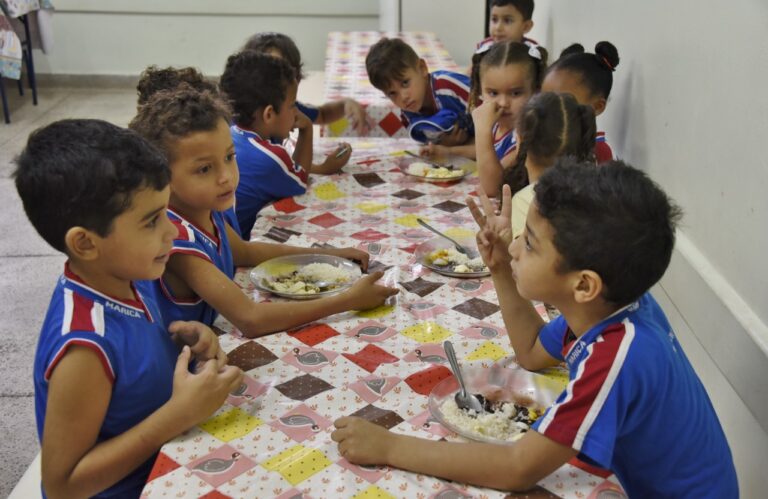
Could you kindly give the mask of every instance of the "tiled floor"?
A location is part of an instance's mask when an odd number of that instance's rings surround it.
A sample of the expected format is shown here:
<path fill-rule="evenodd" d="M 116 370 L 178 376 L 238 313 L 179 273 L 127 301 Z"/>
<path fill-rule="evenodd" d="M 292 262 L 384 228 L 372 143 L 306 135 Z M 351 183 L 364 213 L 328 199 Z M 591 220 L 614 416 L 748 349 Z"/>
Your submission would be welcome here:
<path fill-rule="evenodd" d="M 0 264 L 3 270 L 0 274 L 0 362 L 0 482 L 0 497 L 7 497 L 39 450 L 35 426 L 32 370 L 36 340 L 56 277 L 61 273 L 64 257 L 47 245 L 28 223 L 10 175 L 14 169 L 13 159 L 23 147 L 30 132 L 41 126 L 63 118 L 99 118 L 125 127 L 135 113 L 136 94 L 132 88 L 107 89 L 85 88 L 41 88 L 39 92 L 39 106 L 32 106 L 30 92 L 23 97 L 18 96 L 14 82 L 6 81 L 11 111 L 11 125 L 0 122 L 0 211 L 4 214 L 0 219 Z M 301 85 L 299 98 L 312 103 L 322 102 L 322 72 L 311 74 Z"/>

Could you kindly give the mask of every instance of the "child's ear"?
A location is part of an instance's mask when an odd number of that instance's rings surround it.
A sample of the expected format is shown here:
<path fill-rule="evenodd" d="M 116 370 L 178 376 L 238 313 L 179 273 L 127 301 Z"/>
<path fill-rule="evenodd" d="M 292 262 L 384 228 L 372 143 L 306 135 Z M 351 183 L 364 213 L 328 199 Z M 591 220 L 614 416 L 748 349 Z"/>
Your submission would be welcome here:
<path fill-rule="evenodd" d="M 92 232 L 82 227 L 77 226 L 69 229 L 65 235 L 65 245 L 70 256 L 78 259 L 87 261 L 96 259 L 99 253 L 96 238 L 98 237 Z"/>
<path fill-rule="evenodd" d="M 601 97 L 594 100 L 593 99 L 592 105 L 594 112 L 595 116 L 599 115 L 604 111 L 606 107 L 607 101 L 604 97 Z"/>
<path fill-rule="evenodd" d="M 573 288 L 574 300 L 578 303 L 587 303 L 593 301 L 601 295 L 603 286 L 602 279 L 596 272 L 589 270 L 578 271 L 577 279 Z"/>
<path fill-rule="evenodd" d="M 527 34 L 533 28 L 534 24 L 533 20 L 530 19 L 523 22 L 523 34 Z"/>
<path fill-rule="evenodd" d="M 418 68 L 419 72 L 423 77 L 427 77 L 429 73 L 428 67 L 425 60 L 420 58 L 419 61 Z"/>
<path fill-rule="evenodd" d="M 269 123 L 273 120 L 277 113 L 273 106 L 270 104 L 263 108 L 261 115 L 261 121 L 264 123 Z"/>

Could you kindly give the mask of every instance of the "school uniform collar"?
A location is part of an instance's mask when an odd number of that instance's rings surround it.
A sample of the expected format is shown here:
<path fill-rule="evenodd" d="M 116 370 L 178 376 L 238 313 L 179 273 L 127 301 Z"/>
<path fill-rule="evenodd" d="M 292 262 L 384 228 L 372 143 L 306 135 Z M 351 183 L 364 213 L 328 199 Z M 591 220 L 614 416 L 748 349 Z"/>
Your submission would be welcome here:
<path fill-rule="evenodd" d="M 600 335 L 610 323 L 617 323 L 621 322 L 631 313 L 635 311 L 639 308 L 639 300 L 625 306 L 615 311 L 591 328 L 585 333 L 574 340 L 563 357 L 570 368 L 573 363 L 582 351 Z M 573 333 L 569 326 L 565 334 Z"/>
<path fill-rule="evenodd" d="M 183 216 L 178 210 L 171 206 L 169 206 L 167 210 L 172 215 L 177 218 L 184 224 L 191 226 L 203 236 L 210 240 L 216 248 L 220 248 L 220 240 L 221 240 L 219 228 L 213 216 L 213 211 L 210 212 L 209 216 L 214 228 L 215 234 L 212 234 L 203 228 Z"/>

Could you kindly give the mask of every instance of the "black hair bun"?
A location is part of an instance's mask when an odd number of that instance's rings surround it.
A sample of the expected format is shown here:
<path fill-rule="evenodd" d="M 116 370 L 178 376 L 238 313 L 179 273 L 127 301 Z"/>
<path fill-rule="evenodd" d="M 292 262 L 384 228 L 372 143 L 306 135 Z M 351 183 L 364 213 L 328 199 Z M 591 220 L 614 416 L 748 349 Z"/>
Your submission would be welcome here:
<path fill-rule="evenodd" d="M 595 53 L 601 61 L 613 71 L 619 64 L 619 55 L 615 46 L 611 43 L 607 41 L 599 41 L 595 47 Z"/>
<path fill-rule="evenodd" d="M 575 43 L 563 49 L 563 50 L 560 54 L 560 58 L 570 55 L 575 54 L 583 54 L 585 51 L 584 47 L 579 43 Z"/>

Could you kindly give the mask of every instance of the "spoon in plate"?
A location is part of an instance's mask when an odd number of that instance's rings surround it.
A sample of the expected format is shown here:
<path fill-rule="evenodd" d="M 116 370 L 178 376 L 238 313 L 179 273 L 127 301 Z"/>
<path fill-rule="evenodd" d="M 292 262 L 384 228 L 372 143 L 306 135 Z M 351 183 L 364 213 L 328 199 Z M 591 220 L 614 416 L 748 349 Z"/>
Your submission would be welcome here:
<path fill-rule="evenodd" d="M 455 401 L 459 409 L 469 411 L 473 411 L 479 415 L 485 412 L 483 403 L 474 395 L 467 392 L 463 378 L 452 343 L 447 340 L 443 343 L 444 349 L 452 370 L 460 385 L 460 391 L 455 394 Z"/>
<path fill-rule="evenodd" d="M 417 222 L 422 226 L 434 233 L 444 238 L 452 243 L 457 251 L 471 258 L 469 251 L 452 238 L 441 232 L 425 222 L 422 218 L 416 218 Z"/>

